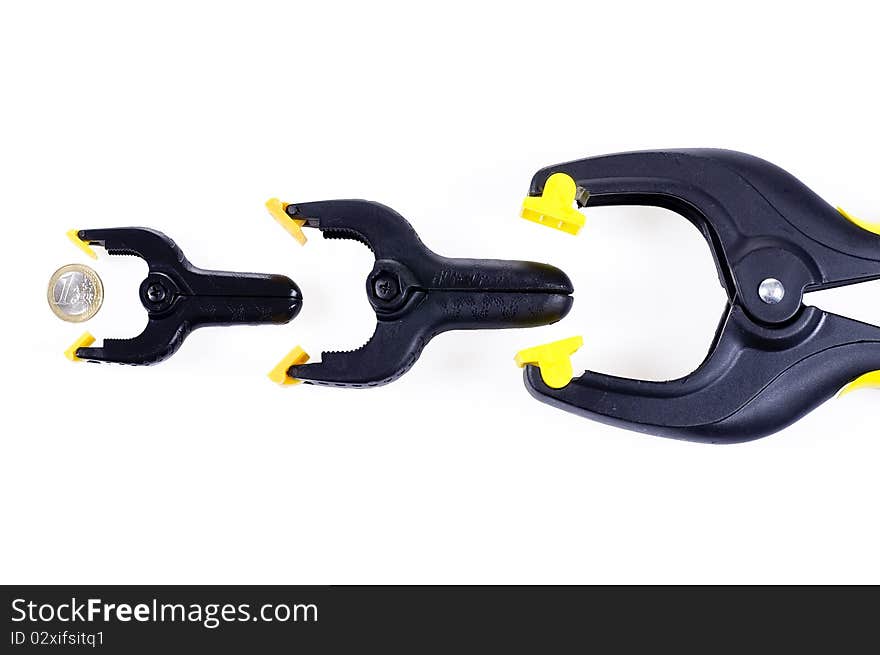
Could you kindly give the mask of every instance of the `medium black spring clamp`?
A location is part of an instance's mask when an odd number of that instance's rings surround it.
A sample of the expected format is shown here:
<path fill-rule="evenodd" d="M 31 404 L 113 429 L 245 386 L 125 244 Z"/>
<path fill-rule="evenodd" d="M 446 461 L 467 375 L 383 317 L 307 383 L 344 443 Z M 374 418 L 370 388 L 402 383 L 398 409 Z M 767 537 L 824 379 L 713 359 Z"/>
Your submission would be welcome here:
<path fill-rule="evenodd" d="M 755 439 L 785 428 L 850 384 L 850 388 L 880 385 L 880 328 L 802 304 L 804 293 L 880 279 L 880 226 L 856 219 L 831 206 L 786 171 L 763 160 L 737 152 L 707 149 L 634 152 L 584 159 L 545 168 L 534 175 L 523 209 L 523 217 L 576 234 L 584 218 L 573 206 L 652 205 L 680 213 L 701 231 L 712 251 L 729 302 L 707 359 L 693 374 L 668 382 L 640 381 L 587 372 L 573 380 L 568 356 L 581 344 L 579 337 L 524 351 L 517 356 L 529 393 L 543 402 L 609 424 L 649 434 L 712 443 L 734 443 Z"/>
<path fill-rule="evenodd" d="M 298 347 L 291 351 L 270 374 L 270 378 L 281 384 L 304 383 L 345 387 L 370 387 L 389 383 L 401 376 L 415 363 L 424 347 L 435 336 L 448 330 L 529 327 L 557 322 L 567 314 L 573 302 L 571 282 L 564 272 L 549 265 L 522 261 L 452 259 L 440 256 L 425 247 L 408 221 L 388 206 L 364 200 L 336 200 L 288 205 L 272 198 L 267 204 L 271 214 L 303 244 L 302 227 L 318 229 L 325 238 L 351 239 L 366 245 L 375 255 L 375 263 L 366 281 L 367 298 L 377 318 L 376 331 L 365 345 L 353 352 L 323 352 L 319 363 L 305 363 L 309 357 Z"/>
<path fill-rule="evenodd" d="M 101 246 L 111 255 L 132 255 L 145 259 L 150 270 L 139 289 L 140 299 L 148 314 L 148 324 L 141 334 L 131 339 L 104 339 L 102 347 L 90 347 L 95 340 L 87 331 L 65 353 L 73 360 L 141 365 L 155 364 L 173 355 L 188 335 L 197 328 L 212 325 L 287 323 L 299 313 L 302 302 L 301 290 L 286 276 L 202 270 L 192 265 L 173 241 L 158 231 L 140 227 L 126 227 L 72 231 L 67 235 L 90 256 L 96 256 L 90 246 Z"/>

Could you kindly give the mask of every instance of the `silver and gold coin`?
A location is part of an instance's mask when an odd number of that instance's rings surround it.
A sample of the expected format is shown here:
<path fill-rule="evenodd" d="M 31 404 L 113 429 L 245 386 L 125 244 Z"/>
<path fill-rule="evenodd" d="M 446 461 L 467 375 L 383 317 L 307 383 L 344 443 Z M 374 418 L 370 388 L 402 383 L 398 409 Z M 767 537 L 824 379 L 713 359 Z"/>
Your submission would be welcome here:
<path fill-rule="evenodd" d="M 78 264 L 71 264 L 62 267 L 53 274 L 48 285 L 47 298 L 50 307 L 57 317 L 65 321 L 72 322 L 81 322 L 89 320 L 98 312 L 102 305 L 104 292 L 102 282 L 96 272 L 87 266 Z"/>

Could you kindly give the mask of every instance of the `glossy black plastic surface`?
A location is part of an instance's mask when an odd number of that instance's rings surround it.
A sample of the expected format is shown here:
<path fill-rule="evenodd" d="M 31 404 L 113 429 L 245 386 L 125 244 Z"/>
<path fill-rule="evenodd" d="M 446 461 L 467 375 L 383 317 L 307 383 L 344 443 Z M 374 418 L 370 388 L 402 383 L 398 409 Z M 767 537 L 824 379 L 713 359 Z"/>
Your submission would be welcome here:
<path fill-rule="evenodd" d="M 556 322 L 567 314 L 572 304 L 572 286 L 568 277 L 559 269 L 543 264 L 521 261 L 454 259 L 440 256 L 425 247 L 409 223 L 398 212 L 378 203 L 361 200 L 336 200 L 289 205 L 287 214 L 306 221 L 305 227 L 318 228 L 326 238 L 347 238 L 361 242 L 373 251 L 376 261 L 366 281 L 367 297 L 376 315 L 377 325 L 372 338 L 360 349 L 349 352 L 323 352 L 320 362 L 294 366 L 288 370 L 289 375 L 307 383 L 349 387 L 377 386 L 397 379 L 415 363 L 425 345 L 436 335 L 447 330 L 529 327 Z"/>
<path fill-rule="evenodd" d="M 77 357 L 86 361 L 144 365 L 157 363 L 171 356 L 194 329 L 209 325 L 287 323 L 300 312 L 302 296 L 296 284 L 286 276 L 202 270 L 192 265 L 172 240 L 158 231 L 140 227 L 79 230 L 78 235 L 83 241 L 105 248 L 110 255 L 132 255 L 145 259 L 150 271 L 138 290 L 140 299 L 148 314 L 148 323 L 142 334 L 130 339 L 105 339 L 101 347 L 86 347 L 77 349 Z"/>
<path fill-rule="evenodd" d="M 880 369 L 880 328 L 804 306 L 803 293 L 880 278 L 880 237 L 854 225 L 784 169 L 743 153 L 720 150 L 675 150 L 625 153 L 592 158 L 549 167 L 536 173 L 529 193 L 539 196 L 549 175 L 564 171 L 590 193 L 587 206 L 618 205 L 645 205 L 662 207 L 678 212 L 698 227 L 711 247 L 722 284 L 728 295 L 729 307 L 707 360 L 690 376 L 670 382 L 645 382 L 587 372 L 560 390 L 545 386 L 536 367 L 528 366 L 523 377 L 531 394 L 544 402 L 607 423 L 650 434 L 715 443 L 747 441 L 773 433 L 793 423 L 862 374 Z M 779 304 L 767 304 L 758 294 L 761 281 L 771 278 L 781 281 L 787 293 Z"/>

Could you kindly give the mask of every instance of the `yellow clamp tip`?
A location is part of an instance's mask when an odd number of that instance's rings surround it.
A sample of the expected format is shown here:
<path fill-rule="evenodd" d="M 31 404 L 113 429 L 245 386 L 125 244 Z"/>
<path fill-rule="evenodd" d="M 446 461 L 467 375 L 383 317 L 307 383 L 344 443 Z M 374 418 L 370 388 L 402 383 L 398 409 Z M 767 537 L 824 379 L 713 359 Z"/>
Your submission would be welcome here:
<path fill-rule="evenodd" d="M 854 216 L 842 208 L 838 207 L 838 211 L 848 220 L 863 229 L 878 235 L 880 235 L 880 223 L 869 222 Z"/>
<path fill-rule="evenodd" d="M 570 176 L 564 173 L 555 173 L 547 179 L 541 196 L 528 196 L 523 202 L 521 214 L 522 218 L 574 235 L 578 233 L 585 223 L 585 216 L 573 206 L 578 192 L 576 183 Z"/>
<path fill-rule="evenodd" d="M 69 348 L 64 351 L 65 357 L 71 361 L 81 361 L 77 356 L 77 352 L 79 348 L 87 347 L 91 345 L 95 342 L 95 338 L 90 332 L 84 332 Z"/>
<path fill-rule="evenodd" d="M 301 227 L 307 222 L 302 219 L 292 219 L 285 211 L 289 203 L 285 203 L 277 198 L 270 198 L 265 204 L 269 212 L 276 221 L 292 236 L 302 245 L 306 244 L 307 238 Z"/>
<path fill-rule="evenodd" d="M 841 398 L 859 390 L 866 389 L 880 389 L 880 371 L 876 371 L 867 374 L 854 381 L 842 390 L 839 396 Z"/>
<path fill-rule="evenodd" d="M 293 378 L 288 375 L 288 371 L 291 366 L 304 364 L 309 360 L 309 356 L 300 346 L 296 346 L 269 372 L 268 376 L 273 382 L 284 386 L 297 384 L 301 382 L 300 380 Z"/>
<path fill-rule="evenodd" d="M 79 230 L 73 229 L 66 232 L 66 236 L 70 239 L 72 243 L 80 249 L 87 255 L 93 259 L 97 259 L 97 255 L 88 243 L 79 238 L 78 231 Z"/>
<path fill-rule="evenodd" d="M 583 337 L 577 336 L 520 351 L 515 357 L 515 361 L 520 368 L 530 365 L 538 366 L 544 383 L 551 388 L 558 389 L 566 386 L 571 380 L 573 376 L 573 367 L 569 357 L 583 345 Z"/>

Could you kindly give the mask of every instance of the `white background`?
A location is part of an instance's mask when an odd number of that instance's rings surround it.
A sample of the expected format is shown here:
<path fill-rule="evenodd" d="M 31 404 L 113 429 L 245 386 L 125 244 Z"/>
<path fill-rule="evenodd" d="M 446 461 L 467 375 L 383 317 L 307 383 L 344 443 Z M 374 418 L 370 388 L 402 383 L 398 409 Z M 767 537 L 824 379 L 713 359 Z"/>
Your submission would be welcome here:
<path fill-rule="evenodd" d="M 783 434 L 740 446 L 715 447 L 647 437 L 596 424 L 530 399 L 512 357 L 521 348 L 581 333 L 585 339 L 576 367 L 651 379 L 673 378 L 692 370 L 704 357 L 724 304 L 707 245 L 686 221 L 666 211 L 631 208 L 587 210 L 587 225 L 576 239 L 517 218 L 532 173 L 546 165 L 607 152 L 662 147 L 728 147 L 759 155 L 789 169 L 826 199 L 866 218 L 880 218 L 876 13 L 869 3 L 689 3 L 225 3 L 5 2 L 0 17 L 0 173 L 3 222 L 3 423 L 0 458 L 0 581 L 8 583 L 217 583 L 880 582 L 877 516 L 880 453 L 875 392 L 830 402 Z M 541 329 L 450 333 L 436 338 L 406 377 L 380 389 L 277 388 L 264 375 L 296 343 L 310 352 L 356 347 L 370 336 L 375 322 L 362 288 L 373 258 L 359 243 L 313 238 L 302 248 L 270 219 L 262 202 L 274 195 L 291 202 L 347 197 L 377 199 L 407 215 L 427 245 L 443 255 L 539 260 L 566 269 L 577 287 L 574 311 L 561 323 Z M 99 337 L 136 335 L 146 321 L 135 294 L 146 265 L 129 258 L 100 257 L 94 265 L 106 284 L 105 309 L 85 327 L 62 323 L 45 306 L 49 274 L 65 263 L 91 263 L 63 237 L 66 229 L 145 225 L 167 232 L 199 267 L 288 274 L 304 289 L 304 311 L 288 326 L 206 329 L 193 334 L 173 358 L 151 369 L 71 364 L 60 353 L 86 328 Z M 824 308 L 880 324 L 880 286 L 872 283 L 808 299 Z"/>

